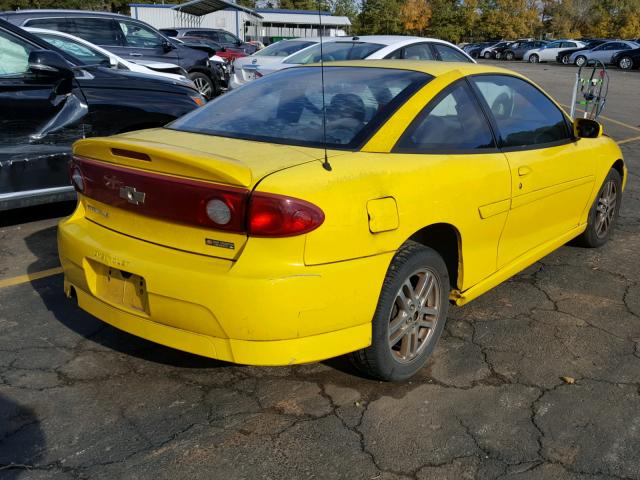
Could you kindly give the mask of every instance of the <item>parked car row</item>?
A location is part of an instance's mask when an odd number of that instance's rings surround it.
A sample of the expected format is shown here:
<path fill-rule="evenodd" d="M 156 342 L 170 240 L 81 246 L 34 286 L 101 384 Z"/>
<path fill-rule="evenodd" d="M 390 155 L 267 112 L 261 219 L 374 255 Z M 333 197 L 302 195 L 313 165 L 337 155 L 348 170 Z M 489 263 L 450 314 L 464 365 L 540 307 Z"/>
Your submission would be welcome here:
<path fill-rule="evenodd" d="M 255 52 L 256 46 L 243 42 L 232 34 L 223 30 L 201 28 L 183 29 L 172 29 L 162 32 L 141 21 L 125 16 L 111 13 L 74 10 L 55 10 L 39 9 L 0 13 L 1 18 L 19 27 L 44 29 L 66 33 L 86 41 L 121 58 L 137 64 L 143 64 L 147 62 L 172 64 L 179 73 L 187 75 L 194 83 L 202 95 L 209 99 L 218 95 L 227 87 L 230 71 L 229 60 Z"/>
<path fill-rule="evenodd" d="M 613 65 L 626 70 L 640 67 L 640 46 L 639 39 L 629 40 L 609 40 L 601 39 L 579 40 L 567 39 L 551 41 L 526 39 L 514 41 L 487 42 L 474 44 L 467 44 L 463 48 L 470 56 L 477 58 L 507 60 L 523 60 L 531 63 L 548 62 L 555 61 L 566 65 L 573 64 L 579 66 L 585 65 L 589 62 L 597 60 L 607 65 Z"/>

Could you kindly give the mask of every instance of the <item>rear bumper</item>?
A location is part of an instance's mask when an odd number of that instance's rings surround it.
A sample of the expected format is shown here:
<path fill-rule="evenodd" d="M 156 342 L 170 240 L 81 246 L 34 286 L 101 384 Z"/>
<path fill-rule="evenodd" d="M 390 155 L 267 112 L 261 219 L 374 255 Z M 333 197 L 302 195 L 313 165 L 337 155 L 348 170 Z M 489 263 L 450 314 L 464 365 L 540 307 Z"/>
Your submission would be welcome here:
<path fill-rule="evenodd" d="M 368 346 L 371 341 L 371 323 L 380 290 L 392 253 L 350 261 L 311 267 L 297 264 L 267 274 L 262 266 L 251 269 L 256 259 L 263 258 L 268 265 L 269 250 L 258 254 L 250 251 L 253 239 L 249 240 L 240 259 L 236 262 L 183 252 L 128 237 L 101 227 L 81 217 L 61 221 L 58 232 L 59 253 L 65 277 L 65 293 L 75 291 L 80 308 L 115 327 L 154 342 L 192 353 L 235 363 L 259 365 L 283 365 L 312 362 L 336 356 Z M 96 264 L 131 273 L 143 278 L 146 285 L 146 310 L 142 311 L 108 300 L 99 291 Z"/>

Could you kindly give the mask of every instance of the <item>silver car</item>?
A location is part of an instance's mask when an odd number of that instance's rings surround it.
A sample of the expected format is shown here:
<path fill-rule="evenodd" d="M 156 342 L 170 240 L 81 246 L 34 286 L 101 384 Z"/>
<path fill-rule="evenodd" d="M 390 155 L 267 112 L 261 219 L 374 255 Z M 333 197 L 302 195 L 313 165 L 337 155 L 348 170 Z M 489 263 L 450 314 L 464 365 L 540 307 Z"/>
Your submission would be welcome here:
<path fill-rule="evenodd" d="M 604 64 L 611 64 L 613 56 L 621 51 L 640 48 L 640 44 L 631 41 L 617 40 L 612 40 L 604 43 L 590 50 L 583 50 L 573 53 L 570 58 L 570 63 L 574 63 L 578 66 L 582 66 L 593 60 L 598 60 Z"/>
<path fill-rule="evenodd" d="M 230 78 L 229 84 L 229 88 L 236 88 L 256 78 L 256 73 L 257 69 L 263 66 L 281 62 L 286 58 L 292 54 L 319 42 L 319 37 L 309 37 L 307 38 L 302 38 L 282 40 L 271 45 L 248 56 L 237 58 L 233 63 L 233 71 Z"/>

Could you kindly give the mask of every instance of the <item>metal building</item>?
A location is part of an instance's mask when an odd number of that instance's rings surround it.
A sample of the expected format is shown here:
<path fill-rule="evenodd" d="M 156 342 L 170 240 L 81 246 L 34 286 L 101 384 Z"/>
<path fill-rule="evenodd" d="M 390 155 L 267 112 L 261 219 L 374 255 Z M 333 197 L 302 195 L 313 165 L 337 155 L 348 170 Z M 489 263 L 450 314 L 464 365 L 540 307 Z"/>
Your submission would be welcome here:
<path fill-rule="evenodd" d="M 327 12 L 274 9 L 258 9 L 254 10 L 223 0 L 192 0 L 182 4 L 144 4 L 134 3 L 130 4 L 131 16 L 146 22 L 157 28 L 201 27 L 223 29 L 233 33 L 244 40 L 259 40 L 266 44 L 285 38 L 313 36 L 329 36 L 344 35 L 348 33 L 351 23 L 348 17 L 334 16 Z"/>

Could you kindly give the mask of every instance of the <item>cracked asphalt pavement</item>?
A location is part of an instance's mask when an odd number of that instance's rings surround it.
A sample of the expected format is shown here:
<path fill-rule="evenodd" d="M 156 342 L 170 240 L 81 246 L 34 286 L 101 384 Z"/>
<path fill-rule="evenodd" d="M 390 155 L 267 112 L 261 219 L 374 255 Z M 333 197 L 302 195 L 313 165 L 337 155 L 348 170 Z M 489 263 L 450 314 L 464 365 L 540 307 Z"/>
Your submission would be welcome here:
<path fill-rule="evenodd" d="M 521 479 L 640 479 L 640 139 L 622 144 L 630 175 L 615 236 L 604 248 L 592 250 L 565 246 L 467 306 L 451 309 L 445 333 L 426 367 L 410 381 L 391 385 L 357 376 L 342 357 L 315 364 L 276 368 L 248 367 L 227 364 L 165 348 L 121 332 L 80 311 L 63 296 L 60 274 L 0 289 L 0 479 L 165 479 L 188 478 L 243 479 Z M 65 205 L 17 215 L 0 228 L 0 280 L 57 267 L 55 219 L 70 207 Z M 620 113 L 610 107 L 604 114 L 617 119 L 637 118 L 638 99 L 620 100 L 640 79 L 640 73 L 619 73 L 612 77 L 612 105 L 620 105 Z M 570 93 L 572 69 L 515 64 L 556 95 Z M 627 128 L 606 121 L 608 131 L 619 140 L 640 135 L 626 120 Z"/>

